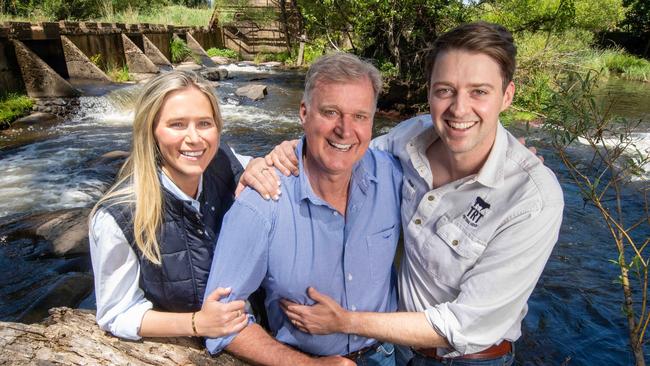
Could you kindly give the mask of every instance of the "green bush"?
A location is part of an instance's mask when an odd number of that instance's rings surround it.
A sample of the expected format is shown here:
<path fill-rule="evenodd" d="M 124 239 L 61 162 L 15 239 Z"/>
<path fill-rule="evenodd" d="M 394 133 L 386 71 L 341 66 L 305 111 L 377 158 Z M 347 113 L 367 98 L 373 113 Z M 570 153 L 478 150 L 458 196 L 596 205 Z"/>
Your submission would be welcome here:
<path fill-rule="evenodd" d="M 173 37 L 170 43 L 170 48 L 172 59 L 172 63 L 179 63 L 185 61 L 187 58 L 192 56 L 192 52 L 187 45 L 186 42 L 179 38 Z"/>
<path fill-rule="evenodd" d="M 235 51 L 234 50 L 226 49 L 211 48 L 205 51 L 207 53 L 209 57 L 225 57 L 231 59 L 238 60 L 240 55 Z"/>
<path fill-rule="evenodd" d="M 107 65 L 106 73 L 109 78 L 115 82 L 126 82 L 130 80 L 129 70 L 127 64 L 120 67 L 114 64 Z"/>
<path fill-rule="evenodd" d="M 292 59 L 291 53 L 284 51 L 286 52 L 274 53 L 259 53 L 255 55 L 254 60 L 255 63 L 274 62 L 272 61 L 286 63 Z"/>
<path fill-rule="evenodd" d="M 14 120 L 23 116 L 30 111 L 34 104 L 33 100 L 26 96 L 13 93 L 0 97 L 0 128 L 7 128 Z"/>

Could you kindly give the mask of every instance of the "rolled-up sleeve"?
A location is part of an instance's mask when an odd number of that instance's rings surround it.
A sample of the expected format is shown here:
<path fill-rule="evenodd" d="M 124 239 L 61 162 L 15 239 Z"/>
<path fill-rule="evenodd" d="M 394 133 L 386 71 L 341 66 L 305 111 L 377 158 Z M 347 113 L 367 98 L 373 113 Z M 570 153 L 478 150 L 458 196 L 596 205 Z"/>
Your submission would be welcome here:
<path fill-rule="evenodd" d="M 205 294 L 206 299 L 218 287 L 233 289 L 230 294 L 219 301 L 226 302 L 237 300 L 244 300 L 260 286 L 267 272 L 268 260 L 268 239 L 272 233 L 271 221 L 268 215 L 261 214 L 255 201 L 262 205 L 267 204 L 253 191 L 246 189 L 225 216 L 217 243 Z M 237 335 L 237 333 L 218 338 L 206 338 L 206 347 L 211 354 L 215 354 L 221 351 L 230 344 Z M 253 322 L 253 317 L 249 316 L 249 324 Z"/>
<path fill-rule="evenodd" d="M 146 311 L 152 309 L 152 303 L 145 298 L 143 291 L 139 288 L 140 271 L 139 262 L 135 253 L 127 242 L 121 230 L 112 216 L 103 210 L 99 210 L 92 219 L 89 232 L 90 252 L 94 275 L 96 303 L 97 307 L 96 319 L 100 328 L 111 333 L 117 337 L 134 340 L 140 339 L 139 331 L 143 317 Z"/>
<path fill-rule="evenodd" d="M 563 202 L 557 202 L 535 212 L 523 214 L 512 220 L 490 241 L 483 254 L 472 269 L 466 272 L 461 279 L 460 293 L 456 300 L 436 305 L 424 311 L 431 326 L 444 336 L 455 350 L 444 356 L 450 357 L 479 352 L 498 342 L 511 327 L 525 315 L 526 303 L 538 280 L 557 240 L 562 218 Z"/>

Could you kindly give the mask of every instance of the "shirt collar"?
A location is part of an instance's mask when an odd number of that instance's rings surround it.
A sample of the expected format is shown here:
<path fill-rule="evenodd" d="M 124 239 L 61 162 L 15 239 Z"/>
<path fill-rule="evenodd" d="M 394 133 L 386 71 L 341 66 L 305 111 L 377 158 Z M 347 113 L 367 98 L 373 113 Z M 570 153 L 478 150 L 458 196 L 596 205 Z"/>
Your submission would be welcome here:
<path fill-rule="evenodd" d="M 298 165 L 300 173 L 298 177 L 298 183 L 295 187 L 296 191 L 296 195 L 300 200 L 307 199 L 316 204 L 328 204 L 314 193 L 309 181 L 309 177 L 305 174 L 304 165 L 303 152 L 306 142 L 304 135 L 297 144 L 296 152 L 298 159 Z M 353 166 L 350 187 L 358 186 L 365 195 L 371 182 L 376 183 L 377 179 L 376 175 L 372 174 L 373 169 L 369 169 L 369 163 L 366 158 L 365 153 L 361 160 L 359 161 Z M 349 189 L 349 193 L 354 190 Z"/>
<path fill-rule="evenodd" d="M 507 136 L 505 128 L 497 121 L 497 128 L 495 140 L 486 161 L 477 174 L 475 180 L 481 184 L 488 187 L 496 187 L 502 184 L 504 179 L 504 171 L 503 169 L 506 157 L 507 147 Z M 425 153 L 427 148 L 436 140 L 439 138 L 432 124 L 411 139 L 407 148 L 414 168 L 419 171 L 419 168 L 426 164 L 426 170 L 429 171 L 430 167 Z M 415 154 L 419 151 L 424 153 L 421 155 Z"/>
<path fill-rule="evenodd" d="M 505 128 L 501 124 L 500 122 L 497 122 L 497 126 L 496 137 L 487 159 L 482 167 L 477 174 L 476 181 L 488 187 L 498 187 L 503 183 L 504 177 L 504 166 L 506 158 L 507 146 L 507 136 Z"/>
<path fill-rule="evenodd" d="M 162 186 L 166 189 L 173 195 L 180 200 L 190 203 L 192 207 L 199 211 L 200 211 L 200 204 L 198 200 L 189 196 L 184 192 L 160 169 L 159 174 L 162 184 Z M 198 188 L 196 198 L 200 197 L 202 192 L 202 181 L 204 177 L 200 176 Z"/>

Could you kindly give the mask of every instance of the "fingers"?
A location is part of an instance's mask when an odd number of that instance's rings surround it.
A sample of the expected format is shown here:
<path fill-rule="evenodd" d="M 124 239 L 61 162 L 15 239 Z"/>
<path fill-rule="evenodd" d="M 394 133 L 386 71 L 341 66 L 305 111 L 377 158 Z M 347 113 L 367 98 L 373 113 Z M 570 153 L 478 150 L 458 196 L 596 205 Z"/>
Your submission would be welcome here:
<path fill-rule="evenodd" d="M 327 296 L 327 295 L 322 294 L 312 287 L 308 287 L 308 296 L 313 300 L 319 303 L 326 303 L 332 299 Z"/>
<path fill-rule="evenodd" d="M 524 137 L 520 137 L 516 139 L 521 143 L 521 144 L 525 146 L 526 145 L 526 141 Z"/>
<path fill-rule="evenodd" d="M 299 172 L 298 167 L 298 159 L 295 152 L 298 140 L 293 140 L 291 141 L 284 141 L 279 145 L 276 146 L 265 158 L 266 164 L 273 166 L 286 176 L 290 174 L 297 176 Z"/>
<path fill-rule="evenodd" d="M 206 301 L 217 301 L 221 298 L 225 296 L 229 295 L 232 290 L 230 287 L 226 288 L 223 288 L 219 287 L 209 294 L 209 295 L 206 299 Z"/>
<path fill-rule="evenodd" d="M 258 169 L 249 165 L 240 179 L 240 184 L 252 188 L 267 200 L 272 197 L 277 200 L 282 191 L 279 188 L 280 182 L 275 171 L 267 167 L 265 163 L 262 168 Z M 261 162 L 265 162 L 262 158 Z"/>

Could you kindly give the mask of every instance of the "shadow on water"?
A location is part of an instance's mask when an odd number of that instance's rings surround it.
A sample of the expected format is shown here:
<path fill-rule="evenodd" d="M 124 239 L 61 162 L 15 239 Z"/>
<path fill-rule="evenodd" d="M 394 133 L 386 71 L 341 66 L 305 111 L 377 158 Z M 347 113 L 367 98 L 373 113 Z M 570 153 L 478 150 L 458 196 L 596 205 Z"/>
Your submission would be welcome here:
<path fill-rule="evenodd" d="M 82 97 L 80 111 L 61 123 L 47 128 L 45 136 L 29 143 L 2 149 L 4 141 L 0 141 L 0 212 L 0 320 L 16 320 L 39 298 L 42 304 L 48 304 L 44 297 L 56 288 L 65 295 L 70 282 L 87 283 L 87 279 L 76 275 L 89 273 L 88 257 L 80 255 L 60 258 L 49 254 L 49 244 L 41 237 L 26 234 L 24 223 L 37 214 L 91 206 L 111 182 L 114 170 L 94 163 L 102 155 L 113 150 L 129 150 L 133 99 L 138 87 L 130 86 L 110 91 L 106 96 L 95 95 Z M 627 344 L 626 324 L 620 308 L 622 294 L 615 281 L 618 275 L 617 267 L 609 262 L 616 254 L 598 212 L 591 206 L 584 203 L 566 170 L 544 142 L 544 137 L 537 131 L 531 131 L 529 143 L 538 147 L 546 159 L 546 163 L 557 175 L 563 187 L 566 205 L 560 237 L 549 262 L 529 302 L 529 311 L 523 325 L 523 336 L 517 344 L 517 363 L 523 365 L 624 365 L 633 363 Z M 303 75 L 285 71 L 261 71 L 249 66 L 242 68 L 232 65 L 228 69 L 234 78 L 221 81 L 217 90 L 225 125 L 222 138 L 242 154 L 262 155 L 282 140 L 296 138 L 302 134 L 298 118 Z M 250 83 L 267 84 L 268 96 L 260 101 L 248 101 L 235 96 L 235 88 Z M 623 112 L 635 111 L 640 116 L 649 113 L 647 103 L 637 100 L 629 107 L 623 107 Z M 397 122 L 380 118 L 375 125 L 375 134 L 382 133 Z M 630 197 L 625 204 L 629 212 L 640 211 L 639 201 Z M 628 95 L 625 91 L 621 100 L 630 100 L 641 92 L 632 90 Z M 92 308 L 92 294 L 84 299 L 74 300 Z M 621 85 L 613 83 L 606 87 L 614 91 L 622 89 Z M 647 237 L 649 232 L 638 233 Z"/>

